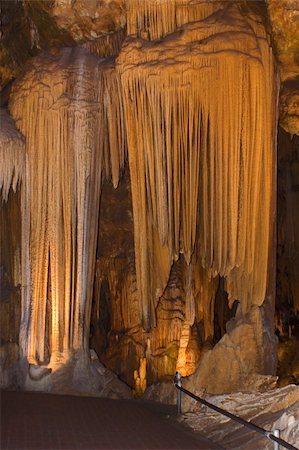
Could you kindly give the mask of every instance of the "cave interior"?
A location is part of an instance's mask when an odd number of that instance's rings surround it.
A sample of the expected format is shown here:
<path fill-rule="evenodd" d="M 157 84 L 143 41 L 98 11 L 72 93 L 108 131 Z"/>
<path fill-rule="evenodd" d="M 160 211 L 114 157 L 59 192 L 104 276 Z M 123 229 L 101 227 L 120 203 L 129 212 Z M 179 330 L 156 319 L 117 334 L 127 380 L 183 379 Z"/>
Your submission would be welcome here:
<path fill-rule="evenodd" d="M 294 0 L 240 1 L 139 0 L 51 2 L 25 0 L 4 2 L 2 8 L 4 32 L 1 45 L 1 115 L 0 160 L 1 219 L 0 378 L 1 388 L 116 396 L 157 398 L 161 401 L 172 401 L 169 389 L 176 371 L 180 373 L 193 389 L 202 389 L 213 395 L 299 383 L 299 30 L 299 7 Z"/>

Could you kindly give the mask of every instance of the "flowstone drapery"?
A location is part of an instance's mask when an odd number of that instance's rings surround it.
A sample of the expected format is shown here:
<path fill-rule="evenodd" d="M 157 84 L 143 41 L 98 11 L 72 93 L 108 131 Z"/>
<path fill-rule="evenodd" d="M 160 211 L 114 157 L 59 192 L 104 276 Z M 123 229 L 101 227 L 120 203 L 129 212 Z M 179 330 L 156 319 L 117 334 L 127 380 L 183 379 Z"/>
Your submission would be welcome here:
<path fill-rule="evenodd" d="M 141 306 L 145 329 L 155 325 L 155 304 L 166 286 L 172 264 L 182 252 L 189 264 L 197 240 L 201 264 L 207 269 L 226 278 L 226 288 L 232 303 L 237 298 L 246 312 L 252 304 L 262 305 L 266 293 L 271 210 L 274 182 L 273 177 L 276 94 L 276 82 L 272 52 L 263 25 L 243 16 L 236 5 L 230 5 L 201 21 L 186 24 L 178 31 L 160 40 L 150 41 L 129 37 L 116 61 L 123 88 L 126 119 L 134 217 L 137 281 L 140 291 Z M 167 15 L 166 3 L 157 2 L 154 19 L 161 24 Z M 158 16 L 162 3 L 165 7 L 162 17 Z M 144 8 L 143 13 L 147 17 L 149 8 Z"/>
<path fill-rule="evenodd" d="M 111 176 L 114 187 L 118 184 L 120 169 L 123 165 L 125 154 L 124 124 L 119 92 L 119 85 L 111 60 L 104 61 L 82 49 L 63 49 L 56 53 L 42 55 L 34 60 L 30 69 L 14 86 L 10 104 L 10 110 L 18 126 L 26 138 L 26 148 L 28 155 L 28 176 L 26 182 L 28 196 L 27 209 L 29 241 L 28 279 L 27 284 L 32 287 L 23 300 L 23 314 L 21 328 L 21 343 L 23 354 L 33 364 L 67 360 L 72 350 L 89 349 L 90 308 L 94 273 L 102 169 L 107 177 Z"/>

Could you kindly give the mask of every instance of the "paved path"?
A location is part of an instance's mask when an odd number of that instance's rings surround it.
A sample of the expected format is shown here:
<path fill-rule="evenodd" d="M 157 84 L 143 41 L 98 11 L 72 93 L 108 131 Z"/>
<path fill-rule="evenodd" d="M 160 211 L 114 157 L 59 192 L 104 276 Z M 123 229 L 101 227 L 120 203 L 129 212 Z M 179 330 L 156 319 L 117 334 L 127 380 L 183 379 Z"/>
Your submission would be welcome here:
<path fill-rule="evenodd" d="M 36 393 L 1 391 L 1 449 L 16 449 L 20 450 L 31 449 L 43 450 L 48 449 L 54 450 L 65 449 L 119 449 L 123 450 L 132 449 L 175 449 L 179 450 L 194 449 L 203 449 L 207 450 L 219 448 L 205 439 L 185 430 L 181 425 L 174 422 L 173 418 L 165 418 L 165 411 L 160 407 L 137 401 L 116 400 L 99 398 L 68 396 Z"/>

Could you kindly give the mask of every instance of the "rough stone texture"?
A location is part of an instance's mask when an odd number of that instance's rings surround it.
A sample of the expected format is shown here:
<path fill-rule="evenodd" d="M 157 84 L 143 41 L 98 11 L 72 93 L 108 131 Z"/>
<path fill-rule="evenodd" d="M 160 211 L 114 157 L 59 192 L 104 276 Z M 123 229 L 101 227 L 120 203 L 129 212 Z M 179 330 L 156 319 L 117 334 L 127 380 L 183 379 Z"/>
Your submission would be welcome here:
<path fill-rule="evenodd" d="M 92 349 L 90 358 L 81 351 L 74 354 L 66 361 L 58 361 L 49 368 L 36 365 L 30 365 L 27 374 L 24 386 L 26 390 L 49 392 L 53 393 L 76 394 L 99 397 L 120 398 L 132 398 L 132 391 L 129 386 L 120 380 L 115 373 L 103 366 L 99 361 L 97 356 Z"/>
<path fill-rule="evenodd" d="M 272 36 L 277 48 L 277 52 L 280 68 L 282 83 L 282 90 L 280 100 L 280 124 L 285 130 L 291 134 L 299 134 L 299 99 L 298 95 L 299 87 L 299 80 L 298 76 L 299 68 L 299 4 L 297 0 L 267 0 L 268 11 L 272 27 Z"/>
<path fill-rule="evenodd" d="M 296 336 L 284 337 L 280 338 L 278 345 L 277 355 L 278 359 L 278 369 L 277 374 L 279 378 L 278 381 L 278 386 L 285 386 L 293 383 L 299 385 L 299 354 L 298 350 L 299 346 L 299 339 L 298 335 Z"/>
<path fill-rule="evenodd" d="M 281 72 L 282 74 L 282 79 L 285 80 L 297 74 L 299 59 L 299 36 L 298 32 L 299 22 L 299 6 L 297 0 L 267 0 L 268 11 L 272 27 L 273 37 L 277 47 L 279 61 L 281 62 L 282 66 Z"/>
<path fill-rule="evenodd" d="M 72 46 L 75 42 L 66 30 L 58 28 L 55 21 L 42 6 L 49 5 L 53 2 L 34 1 L 30 2 L 13 0 L 2 2 L 1 7 L 3 28 L 2 29 L 2 37 L 0 47 L 0 59 L 1 63 L 0 78 L 0 82 L 1 90 L 12 79 L 16 77 L 22 70 L 26 62 L 29 58 L 38 54 L 40 50 L 56 46 Z"/>
<path fill-rule="evenodd" d="M 297 446 L 299 439 L 299 387 L 291 385 L 281 389 L 270 390 L 262 393 L 237 393 L 228 395 L 209 397 L 202 393 L 201 396 L 211 403 L 247 420 L 248 420 L 267 430 L 272 431 L 276 429 L 280 430 L 280 437 L 292 445 Z M 258 434 L 206 407 L 193 403 L 192 406 L 192 412 L 186 413 L 179 420 L 200 432 L 214 442 L 220 444 L 222 448 L 229 449 L 251 450 L 254 449 L 273 449 L 273 442 Z"/>
<path fill-rule="evenodd" d="M 20 191 L 14 193 L 11 188 L 6 204 L 0 199 L 0 296 L 0 388 L 15 387 L 18 385 L 17 366 L 19 355 L 19 332 L 21 316 L 21 219 L 20 214 L 21 198 Z"/>
<path fill-rule="evenodd" d="M 95 0 L 56 0 L 52 1 L 36 0 L 26 0 L 20 1 L 13 0 L 2 2 L 1 9 L 3 20 L 2 38 L 0 46 L 0 58 L 1 62 L 0 77 L 0 84 L 1 88 L 20 73 L 27 59 L 35 55 L 42 49 L 47 49 L 55 47 L 71 46 L 88 41 L 92 41 L 104 35 L 110 34 L 124 28 L 126 20 L 124 0 L 107 0 L 103 1 Z"/>
<path fill-rule="evenodd" d="M 297 77 L 290 79 L 286 80 L 282 85 L 280 96 L 280 118 L 279 120 L 280 126 L 292 136 L 295 135 L 299 135 L 299 74 Z M 299 70 L 299 63 L 298 65 L 298 72 Z M 298 31 L 299 34 L 299 28 Z"/>
<path fill-rule="evenodd" d="M 19 69 L 24 63 L 28 57 L 32 55 L 30 44 L 30 33 L 23 15 L 23 7 L 21 2 L 11 1 L 1 2 L 1 31 L 0 54 L 0 60 L 1 64 L 0 73 L 0 86 L 1 90 L 13 77 L 15 77 Z M 17 33 L 13 30 L 18 29 Z"/>
<path fill-rule="evenodd" d="M 203 389 L 209 393 L 214 394 L 244 390 L 250 389 L 251 390 L 257 389 L 260 383 L 260 375 L 272 374 L 275 367 L 275 357 L 273 352 L 273 360 L 268 360 L 263 356 L 272 351 L 275 346 L 274 342 L 268 342 L 268 347 L 264 338 L 265 330 L 265 324 L 263 318 L 263 307 L 252 307 L 249 313 L 243 315 L 240 305 L 235 318 L 231 319 L 226 325 L 227 332 L 215 346 L 212 350 L 208 351 L 203 357 L 195 374 L 186 379 L 185 387 L 191 391 L 195 389 Z"/>
<path fill-rule="evenodd" d="M 63 30 L 69 34 L 75 42 L 81 42 L 85 40 L 98 38 L 104 33 L 109 33 L 114 32 L 124 27 L 126 22 L 125 7 L 125 0 L 107 0 L 103 1 L 95 0 L 55 0 L 50 2 L 46 2 L 42 0 L 28 0 L 24 3 L 31 7 L 34 3 L 34 8 L 42 12 L 46 12 L 50 17 L 54 19 L 57 28 Z"/>

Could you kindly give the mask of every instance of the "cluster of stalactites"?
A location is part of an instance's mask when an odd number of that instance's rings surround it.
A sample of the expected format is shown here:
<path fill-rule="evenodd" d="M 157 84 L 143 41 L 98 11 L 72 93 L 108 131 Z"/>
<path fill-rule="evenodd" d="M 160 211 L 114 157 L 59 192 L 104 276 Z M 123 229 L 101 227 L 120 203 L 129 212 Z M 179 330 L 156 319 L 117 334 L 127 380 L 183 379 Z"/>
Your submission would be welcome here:
<path fill-rule="evenodd" d="M 25 144 L 23 136 L 18 132 L 12 119 L 4 109 L 0 109 L 0 192 L 3 201 L 7 201 L 10 188 L 15 192 L 25 172 Z"/>
<path fill-rule="evenodd" d="M 97 55 L 102 58 L 110 57 L 114 57 L 118 55 L 121 49 L 122 44 L 125 38 L 125 29 L 121 29 L 113 33 L 105 34 L 98 38 L 90 41 L 85 42 L 81 47 L 86 49 L 92 53 Z"/>
<path fill-rule="evenodd" d="M 212 0 L 150 0 L 129 0 L 127 4 L 127 31 L 128 35 L 140 37 L 144 39 L 152 40 L 159 39 L 169 33 L 174 32 L 184 24 L 195 21 L 202 20 L 210 15 L 221 7 L 221 1 Z"/>
<path fill-rule="evenodd" d="M 103 141 L 102 147 L 103 163 L 103 171 L 106 179 L 110 178 L 115 189 L 118 185 L 121 171 L 124 167 L 127 154 L 127 150 L 126 127 L 122 91 L 119 74 L 115 70 L 114 60 L 108 61 L 103 66 L 104 70 L 101 72 L 100 89 L 102 93 L 102 97 L 99 101 L 102 109 L 102 118 L 99 127 L 99 132 Z"/>
<path fill-rule="evenodd" d="M 136 39 L 129 39 L 118 58 L 118 69 L 121 75 L 125 106 L 134 217 L 137 281 L 140 290 L 144 323 L 148 327 L 154 324 L 153 303 L 165 288 L 172 262 L 183 252 L 189 263 L 197 238 L 201 264 L 215 276 L 219 274 L 227 279 L 226 285 L 231 301 L 238 298 L 245 310 L 252 304 L 261 304 L 265 298 L 272 204 L 275 121 L 275 79 L 273 59 L 263 26 L 257 34 L 249 21 L 244 19 L 235 5 L 229 4 L 226 9 L 214 14 L 213 18 L 185 25 L 179 34 L 170 35 L 161 41 L 147 42 Z"/>
<path fill-rule="evenodd" d="M 23 351 L 30 362 L 45 362 L 51 356 L 67 354 L 70 350 L 88 347 L 90 307 L 94 273 L 102 170 L 113 180 L 114 187 L 118 185 L 120 171 L 124 164 L 125 152 L 124 120 L 119 91 L 120 87 L 113 63 L 99 58 L 82 49 L 63 49 L 54 54 L 44 54 L 32 61 L 31 69 L 14 85 L 9 107 L 18 127 L 26 138 L 26 148 L 28 155 L 27 203 L 25 213 L 28 217 L 29 249 L 29 279 L 26 283 L 31 285 L 31 293 L 23 298 L 23 313 L 21 331 Z"/>

